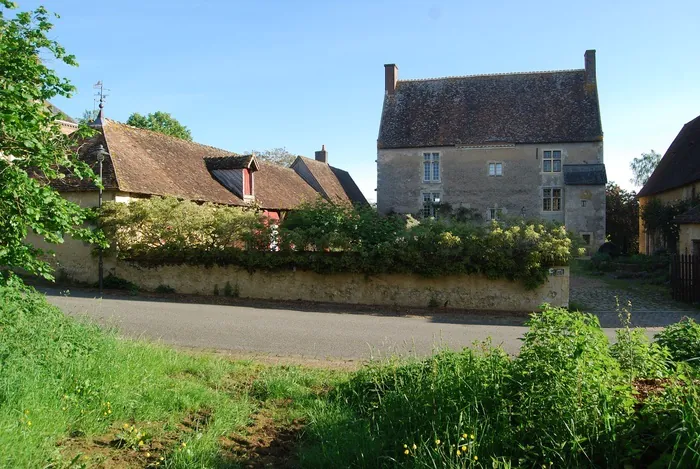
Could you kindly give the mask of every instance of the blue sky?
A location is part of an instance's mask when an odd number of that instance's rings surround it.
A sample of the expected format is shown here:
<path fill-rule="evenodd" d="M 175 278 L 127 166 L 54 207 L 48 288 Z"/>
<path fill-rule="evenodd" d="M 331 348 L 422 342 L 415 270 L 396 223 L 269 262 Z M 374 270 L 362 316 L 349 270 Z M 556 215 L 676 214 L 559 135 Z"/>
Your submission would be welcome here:
<path fill-rule="evenodd" d="M 684 123 L 700 115 L 700 1 L 596 1 L 579 2 L 467 1 L 222 1 L 130 0 L 108 1 L 48 0 L 42 3 L 60 15 L 52 35 L 79 59 L 80 68 L 55 67 L 79 88 L 71 100 L 56 100 L 55 104 L 74 117 L 93 107 L 93 84 L 101 79 L 110 90 L 105 115 L 124 122 L 132 112 L 168 111 L 191 129 L 195 141 L 239 152 L 285 146 L 292 153 L 310 156 L 325 143 L 331 164 L 349 170 L 368 199 L 376 199 L 376 141 L 383 97 L 383 63 L 397 63 L 400 79 L 503 72 L 583 68 L 583 51 L 597 48 L 598 82 L 605 142 L 605 159 L 609 178 L 630 189 L 629 160 L 652 148 L 663 154 Z M 41 3 L 18 0 L 23 11 Z"/>

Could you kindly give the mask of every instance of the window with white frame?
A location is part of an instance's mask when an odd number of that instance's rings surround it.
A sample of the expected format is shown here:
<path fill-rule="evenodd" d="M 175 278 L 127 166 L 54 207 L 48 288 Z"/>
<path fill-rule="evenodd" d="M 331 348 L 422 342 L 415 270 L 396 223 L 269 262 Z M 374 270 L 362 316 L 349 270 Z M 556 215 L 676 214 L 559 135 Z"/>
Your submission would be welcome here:
<path fill-rule="evenodd" d="M 490 162 L 489 165 L 489 176 L 502 176 L 503 174 L 503 163 L 501 162 Z"/>
<path fill-rule="evenodd" d="M 561 172 L 562 162 L 562 154 L 561 150 L 544 150 L 543 153 L 543 166 L 542 168 L 543 172 Z"/>
<path fill-rule="evenodd" d="M 562 188 L 543 188 L 543 211 L 560 211 L 561 209 Z"/>
<path fill-rule="evenodd" d="M 423 198 L 423 217 L 426 218 L 435 217 L 436 213 L 436 207 L 440 202 L 440 192 L 426 192 L 422 194 Z"/>
<path fill-rule="evenodd" d="M 490 208 L 489 211 L 488 216 L 489 214 L 489 220 L 501 220 L 502 218 L 503 213 L 503 209 L 499 208 Z"/>
<path fill-rule="evenodd" d="M 423 171 L 423 182 L 440 182 L 440 154 L 437 152 L 426 152 L 422 155 L 424 156 Z"/>

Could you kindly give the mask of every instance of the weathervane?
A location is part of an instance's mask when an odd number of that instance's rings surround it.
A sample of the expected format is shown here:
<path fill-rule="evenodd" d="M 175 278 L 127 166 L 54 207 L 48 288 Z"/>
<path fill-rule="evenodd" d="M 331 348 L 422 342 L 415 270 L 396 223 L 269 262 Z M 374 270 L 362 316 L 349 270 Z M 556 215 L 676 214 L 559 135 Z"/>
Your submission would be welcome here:
<path fill-rule="evenodd" d="M 103 111 L 105 102 L 108 95 L 104 93 L 109 90 L 104 88 L 102 80 L 100 80 L 92 87 L 97 90 L 98 90 L 95 94 L 95 99 L 93 101 L 93 109 L 94 119 L 92 123 L 90 123 L 90 127 L 95 128 L 101 128 L 104 123 L 104 116 Z M 99 98 L 99 111 L 94 110 L 94 104 L 98 101 L 96 98 Z"/>
<path fill-rule="evenodd" d="M 104 88 L 102 80 L 100 80 L 92 87 L 98 91 L 94 95 L 97 99 L 99 96 L 99 100 L 94 99 L 94 104 L 99 101 L 99 109 L 103 109 L 106 99 L 109 95 L 104 93 L 109 90 Z"/>

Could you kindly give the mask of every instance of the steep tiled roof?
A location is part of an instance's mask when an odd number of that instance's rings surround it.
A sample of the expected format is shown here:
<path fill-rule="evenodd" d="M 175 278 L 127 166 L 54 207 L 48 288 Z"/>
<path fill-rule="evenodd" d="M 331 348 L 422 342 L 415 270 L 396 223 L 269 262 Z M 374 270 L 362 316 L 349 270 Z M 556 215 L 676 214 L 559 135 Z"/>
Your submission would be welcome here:
<path fill-rule="evenodd" d="M 259 204 L 264 208 L 285 210 L 293 208 L 304 202 L 311 202 L 321 196 L 300 177 L 293 169 L 266 162 L 259 162 L 259 168 L 255 175 L 255 197 Z"/>
<path fill-rule="evenodd" d="M 179 197 L 197 201 L 205 201 L 233 205 L 242 205 L 244 201 L 226 189 L 212 177 L 205 164 L 205 158 L 231 156 L 232 152 L 168 136 L 155 132 L 130 126 L 106 119 L 102 128 L 102 134 L 88 141 L 80 150 L 81 158 L 97 168 L 97 148 L 101 144 L 108 153 L 103 166 L 106 177 L 107 187 L 130 193 Z M 82 183 L 72 190 L 84 190 L 90 189 Z M 57 186 L 59 190 L 70 190 L 70 188 Z"/>
<path fill-rule="evenodd" d="M 663 157 L 643 188 L 639 191 L 638 196 L 643 197 L 657 194 L 695 182 L 700 181 L 700 115 L 691 121 L 685 124 Z"/>
<path fill-rule="evenodd" d="M 332 202 L 337 203 L 345 203 L 350 202 L 350 198 L 346 193 L 342 185 L 331 168 L 329 164 L 305 157 L 299 156 L 295 163 L 301 162 L 307 167 L 311 174 L 318 184 L 326 197 Z"/>
<path fill-rule="evenodd" d="M 368 205 L 368 202 L 348 172 L 332 166 L 329 166 L 340 183 L 351 202 L 354 204 Z"/>
<path fill-rule="evenodd" d="M 563 167 L 564 183 L 567 185 L 605 185 L 607 182 L 607 176 L 604 164 L 565 164 Z"/>
<path fill-rule="evenodd" d="M 563 71 L 466 76 L 421 80 L 398 80 L 394 94 L 385 94 L 378 141 L 378 148 L 424 147 L 462 144 L 568 142 L 602 141 L 602 129 L 596 85 L 585 85 L 585 70 Z"/>
<path fill-rule="evenodd" d="M 314 185 L 305 180 L 294 169 L 259 161 L 252 155 L 240 156 L 228 151 L 129 126 L 106 119 L 101 127 L 102 133 L 85 142 L 78 150 L 82 160 L 87 162 L 97 174 L 99 148 L 105 149 L 103 165 L 103 177 L 105 189 L 112 189 L 135 194 L 173 196 L 186 199 L 232 205 L 245 205 L 243 200 L 216 180 L 212 172 L 257 167 L 254 176 L 254 196 L 261 208 L 286 210 L 291 209 L 303 202 L 311 202 L 320 196 Z M 346 172 L 317 161 L 300 157 L 325 197 L 334 202 L 365 201 L 360 191 Z M 88 181 L 68 177 L 60 181 L 55 181 L 51 183 L 59 191 L 83 191 L 96 190 L 96 186 Z"/>

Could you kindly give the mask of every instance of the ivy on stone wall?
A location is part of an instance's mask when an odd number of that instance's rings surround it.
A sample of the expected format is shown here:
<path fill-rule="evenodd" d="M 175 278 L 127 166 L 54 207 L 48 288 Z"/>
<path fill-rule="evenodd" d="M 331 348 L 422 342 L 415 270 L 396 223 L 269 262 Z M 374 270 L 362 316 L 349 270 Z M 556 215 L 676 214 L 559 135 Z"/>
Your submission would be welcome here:
<path fill-rule="evenodd" d="M 323 201 L 302 205 L 288 215 L 279 226 L 269 224 L 256 210 L 177 201 L 172 198 L 151 198 L 124 204 L 106 204 L 102 224 L 113 254 L 120 258 L 152 266 L 170 264 L 215 265 L 237 265 L 250 270 L 285 270 L 294 268 L 322 273 L 406 273 L 433 277 L 447 275 L 476 274 L 522 282 L 528 289 L 544 284 L 550 267 L 568 265 L 575 249 L 568 234 L 562 226 L 521 220 L 488 224 L 433 220 L 418 221 L 398 216 L 381 216 L 373 208 L 335 205 Z"/>
<path fill-rule="evenodd" d="M 676 252 L 679 239 L 680 231 L 680 227 L 675 221 L 675 217 L 684 213 L 690 209 L 700 204 L 700 200 L 696 198 L 675 201 L 670 203 L 663 203 L 661 200 L 652 198 L 648 203 L 641 207 L 641 216 L 646 232 L 660 234 L 666 247 L 672 252 Z"/>

